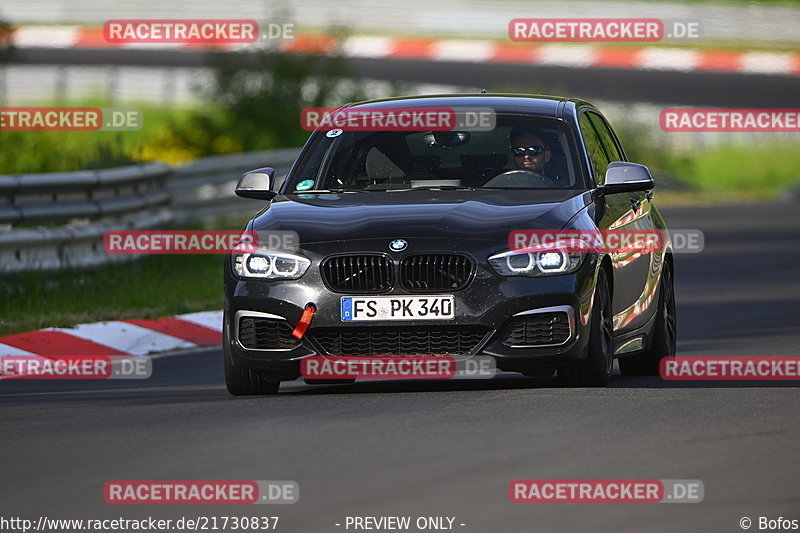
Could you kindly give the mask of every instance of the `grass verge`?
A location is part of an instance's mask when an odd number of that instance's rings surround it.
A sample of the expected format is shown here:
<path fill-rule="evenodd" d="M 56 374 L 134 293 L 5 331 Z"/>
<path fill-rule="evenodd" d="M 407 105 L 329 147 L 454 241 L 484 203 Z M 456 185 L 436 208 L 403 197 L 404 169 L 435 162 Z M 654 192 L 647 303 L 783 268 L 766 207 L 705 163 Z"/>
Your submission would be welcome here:
<path fill-rule="evenodd" d="M 800 182 L 800 159 L 797 145 L 787 144 L 770 145 L 765 143 L 756 145 L 742 144 L 722 145 L 690 152 L 659 150 L 655 145 L 643 146 L 634 146 L 628 153 L 630 159 L 666 171 L 682 184 L 707 198 L 719 198 L 718 204 L 725 199 L 758 201 L 777 198 L 793 184 Z"/>
<path fill-rule="evenodd" d="M 192 157 L 176 158 L 164 149 L 163 133 L 171 124 L 185 122 L 192 114 L 192 109 L 170 109 L 148 106 L 125 105 L 126 109 L 135 107 L 141 110 L 144 118 L 142 128 L 136 131 L 115 132 L 111 131 L 8 131 L 2 133 L 2 149 L 0 153 L 0 174 L 24 174 L 44 172 L 56 172 L 115 167 L 140 162 L 158 160 L 174 163 L 192 159 Z M 87 102 L 69 102 L 70 107 L 114 107 L 102 101 Z"/>
<path fill-rule="evenodd" d="M 112 264 L 90 269 L 49 273 L 29 272 L 0 276 L 0 336 L 48 327 L 66 327 L 81 323 L 130 318 L 153 318 L 197 311 L 203 311 L 223 308 L 223 255 L 153 255 L 127 263 Z"/>

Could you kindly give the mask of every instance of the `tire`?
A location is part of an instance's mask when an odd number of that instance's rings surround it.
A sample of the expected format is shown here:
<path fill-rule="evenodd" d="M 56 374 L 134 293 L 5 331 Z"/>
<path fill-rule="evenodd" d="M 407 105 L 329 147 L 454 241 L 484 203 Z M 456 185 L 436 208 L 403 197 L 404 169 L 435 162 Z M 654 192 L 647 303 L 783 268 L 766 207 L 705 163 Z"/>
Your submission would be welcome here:
<path fill-rule="evenodd" d="M 610 286 L 605 269 L 600 267 L 595 291 L 587 353 L 587 357 L 573 365 L 558 368 L 558 378 L 563 386 L 572 387 L 602 387 L 607 385 L 613 368 L 613 321 Z"/>
<path fill-rule="evenodd" d="M 656 322 L 653 332 L 653 339 L 650 348 L 642 353 L 619 359 L 619 364 L 622 375 L 629 376 L 646 376 L 659 375 L 660 360 L 664 357 L 674 357 L 676 352 L 676 321 L 673 274 L 670 262 L 665 262 L 662 274 L 662 281 L 659 294 L 659 306 L 656 316 Z"/>
<path fill-rule="evenodd" d="M 273 394 L 277 393 L 281 382 L 266 379 L 263 372 L 255 369 L 234 366 L 231 357 L 227 332 L 227 321 L 224 321 L 223 348 L 224 370 L 226 386 L 228 391 L 231 395 L 260 395 Z"/>

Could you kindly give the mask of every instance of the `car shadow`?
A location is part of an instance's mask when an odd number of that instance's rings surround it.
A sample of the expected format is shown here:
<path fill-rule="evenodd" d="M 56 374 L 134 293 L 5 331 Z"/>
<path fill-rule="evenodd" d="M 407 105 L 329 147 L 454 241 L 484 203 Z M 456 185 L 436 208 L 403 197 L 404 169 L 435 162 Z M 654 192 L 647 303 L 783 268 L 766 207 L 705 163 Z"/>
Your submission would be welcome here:
<path fill-rule="evenodd" d="M 342 384 L 306 385 L 300 380 L 282 385 L 281 395 L 305 395 L 389 393 L 404 393 L 470 391 L 487 391 L 525 389 L 602 390 L 621 388 L 662 389 L 697 389 L 754 388 L 799 387 L 800 382 L 796 381 L 690 381 L 664 380 L 657 376 L 630 377 L 614 374 L 606 388 L 562 387 L 557 378 L 531 378 L 513 373 L 502 373 L 491 379 L 434 380 L 370 381 Z"/>

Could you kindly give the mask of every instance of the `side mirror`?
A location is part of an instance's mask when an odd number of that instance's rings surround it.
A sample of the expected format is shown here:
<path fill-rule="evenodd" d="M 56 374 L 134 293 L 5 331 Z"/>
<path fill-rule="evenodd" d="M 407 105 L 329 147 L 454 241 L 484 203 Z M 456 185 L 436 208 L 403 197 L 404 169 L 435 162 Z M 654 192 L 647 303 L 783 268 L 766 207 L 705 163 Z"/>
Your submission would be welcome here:
<path fill-rule="evenodd" d="M 610 163 L 607 169 L 605 177 L 605 185 L 600 188 L 603 194 L 613 194 L 618 193 L 649 190 L 654 188 L 655 184 L 649 169 L 645 166 L 633 163 L 616 161 Z"/>
<path fill-rule="evenodd" d="M 247 172 L 243 174 L 238 183 L 235 190 L 235 194 L 241 197 L 255 199 L 270 200 L 277 194 L 271 190 L 274 178 L 274 169 L 269 167 L 265 167 Z"/>

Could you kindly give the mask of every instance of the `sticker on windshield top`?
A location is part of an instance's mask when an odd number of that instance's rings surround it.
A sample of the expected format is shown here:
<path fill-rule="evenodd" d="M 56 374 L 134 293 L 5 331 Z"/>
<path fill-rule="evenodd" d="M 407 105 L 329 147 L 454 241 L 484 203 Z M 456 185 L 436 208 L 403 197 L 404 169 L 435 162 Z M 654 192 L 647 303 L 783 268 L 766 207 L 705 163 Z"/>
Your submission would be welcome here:
<path fill-rule="evenodd" d="M 314 185 L 314 180 L 305 180 L 298 183 L 295 188 L 297 190 L 302 191 L 311 189 Z"/>
<path fill-rule="evenodd" d="M 327 132 L 326 135 L 328 138 L 332 138 L 337 137 L 343 133 L 343 129 L 334 129 Z"/>

